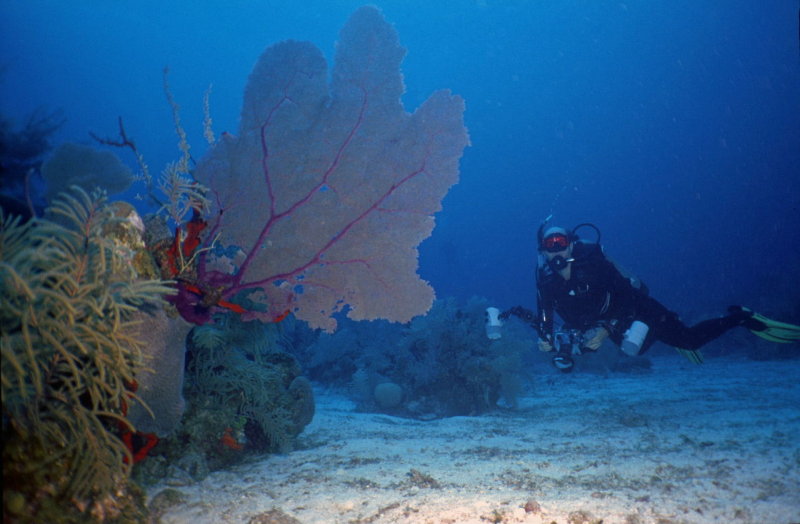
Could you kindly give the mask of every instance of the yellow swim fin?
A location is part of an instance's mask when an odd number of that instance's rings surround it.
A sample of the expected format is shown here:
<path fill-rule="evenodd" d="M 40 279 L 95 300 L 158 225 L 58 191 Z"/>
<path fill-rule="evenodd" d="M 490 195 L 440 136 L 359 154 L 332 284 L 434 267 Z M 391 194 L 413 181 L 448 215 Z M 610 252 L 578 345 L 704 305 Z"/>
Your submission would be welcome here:
<path fill-rule="evenodd" d="M 752 312 L 752 317 L 744 325 L 756 335 L 769 341 L 780 343 L 791 343 L 800 341 L 800 325 L 791 324 L 770 319 L 762 315 L 743 307 L 742 310 Z"/>
<path fill-rule="evenodd" d="M 675 347 L 676 351 L 683 356 L 692 363 L 698 365 L 703 363 L 704 361 L 702 354 L 699 350 L 691 350 Z"/>

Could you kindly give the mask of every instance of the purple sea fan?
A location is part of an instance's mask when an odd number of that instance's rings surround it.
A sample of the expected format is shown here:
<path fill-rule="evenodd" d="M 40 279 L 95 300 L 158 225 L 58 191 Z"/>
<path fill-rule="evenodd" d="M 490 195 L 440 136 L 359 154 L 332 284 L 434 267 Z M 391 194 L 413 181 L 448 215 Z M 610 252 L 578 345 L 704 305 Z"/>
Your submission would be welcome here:
<path fill-rule="evenodd" d="M 435 296 L 432 287 L 416 275 L 419 243 L 431 234 L 434 224 L 433 214 L 441 209 L 441 201 L 458 177 L 458 162 L 469 139 L 463 123 L 464 100 L 445 91 L 437 91 L 412 114 L 405 112 L 400 99 L 404 88 L 399 66 L 405 53 L 394 30 L 376 8 L 358 8 L 341 31 L 330 87 L 325 59 L 313 44 L 286 40 L 265 50 L 250 76 L 246 89 L 238 136 L 226 134 L 199 164 L 195 177 L 210 188 L 214 211 L 209 239 L 218 236 L 223 244 L 241 246 L 246 256 L 233 274 L 208 271 L 203 261 L 198 265 L 200 279 L 224 288 L 220 297 L 226 300 L 243 290 L 259 288 L 249 298 L 266 305 L 266 311 L 249 311 L 246 315 L 273 321 L 288 310 L 314 327 L 335 330 L 333 314 L 348 306 L 348 316 L 356 320 L 382 318 L 403 322 L 428 310 Z"/>

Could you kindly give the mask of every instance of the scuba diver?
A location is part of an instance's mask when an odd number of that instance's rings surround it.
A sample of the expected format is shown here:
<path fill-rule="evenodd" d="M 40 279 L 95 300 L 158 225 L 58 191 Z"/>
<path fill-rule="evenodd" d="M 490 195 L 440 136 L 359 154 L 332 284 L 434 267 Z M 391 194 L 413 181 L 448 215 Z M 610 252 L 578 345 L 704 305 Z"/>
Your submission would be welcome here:
<path fill-rule="evenodd" d="M 623 352 L 631 356 L 641 355 L 657 340 L 673 346 L 695 364 L 703 361 L 699 348 L 737 326 L 744 326 L 760 337 L 774 342 L 789 343 L 800 340 L 800 326 L 774 321 L 741 306 L 731 306 L 727 315 L 703 321 L 690 327 L 684 324 L 675 313 L 650 296 L 645 285 L 635 277 L 626 276 L 604 253 L 600 243 L 600 230 L 592 224 L 584 223 L 569 231 L 561 227 L 547 227 L 550 216 L 541 225 L 537 233 L 539 258 L 537 273 L 538 315 L 518 305 L 500 314 L 500 320 L 515 315 L 532 325 L 539 334 L 539 350 L 557 352 L 552 361 L 558 369 L 568 373 L 574 367 L 572 356 L 588 351 L 596 351 L 607 337 L 619 346 Z M 584 242 L 576 234 L 580 228 L 593 228 L 597 237 L 595 242 Z M 563 330 L 555 332 L 554 311 L 564 321 Z"/>

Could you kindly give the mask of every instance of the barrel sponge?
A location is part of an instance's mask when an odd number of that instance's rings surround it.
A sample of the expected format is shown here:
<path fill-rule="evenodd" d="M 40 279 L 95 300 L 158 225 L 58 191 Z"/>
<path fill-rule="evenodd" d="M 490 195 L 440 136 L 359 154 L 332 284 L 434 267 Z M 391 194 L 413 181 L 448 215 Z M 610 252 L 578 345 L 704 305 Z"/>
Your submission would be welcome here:
<path fill-rule="evenodd" d="M 138 402 L 133 404 L 129 412 L 129 420 L 133 423 L 136 430 L 146 433 L 154 433 L 160 437 L 166 437 L 176 428 L 184 411 L 185 403 L 182 394 L 184 375 L 185 346 L 186 336 L 192 326 L 179 317 L 174 318 L 166 314 L 162 308 L 154 314 L 140 313 L 141 323 L 137 326 L 136 337 L 144 343 L 142 351 L 145 356 L 145 370 L 136 377 L 138 385 L 137 395 L 146 404 L 147 409 Z"/>
<path fill-rule="evenodd" d="M 292 407 L 291 411 L 292 415 L 292 427 L 291 432 L 293 437 L 299 435 L 303 430 L 312 420 L 315 413 L 315 404 L 312 387 L 310 382 L 305 376 L 297 376 L 292 381 L 287 391 L 289 397 L 293 399 Z"/>

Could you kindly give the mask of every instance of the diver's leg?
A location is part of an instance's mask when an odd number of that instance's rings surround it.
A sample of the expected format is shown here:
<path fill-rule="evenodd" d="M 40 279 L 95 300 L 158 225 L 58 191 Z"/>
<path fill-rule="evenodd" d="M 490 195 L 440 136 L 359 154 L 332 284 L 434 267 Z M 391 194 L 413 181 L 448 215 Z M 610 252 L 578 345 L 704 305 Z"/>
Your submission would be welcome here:
<path fill-rule="evenodd" d="M 640 354 L 647 350 L 652 343 L 657 340 L 684 350 L 695 350 L 715 339 L 734 327 L 746 324 L 752 316 L 752 312 L 741 310 L 736 311 L 732 310 L 729 315 L 717 318 L 708 319 L 690 327 L 683 323 L 678 315 L 650 296 L 646 296 L 638 303 L 636 318 L 646 323 L 650 329 Z"/>
<path fill-rule="evenodd" d="M 747 319 L 738 314 L 731 314 L 721 317 L 709 319 L 688 327 L 679 319 L 677 314 L 671 312 L 670 316 L 659 325 L 657 335 L 658 339 L 675 347 L 688 350 L 695 350 L 720 336 L 731 329 L 744 324 Z"/>

